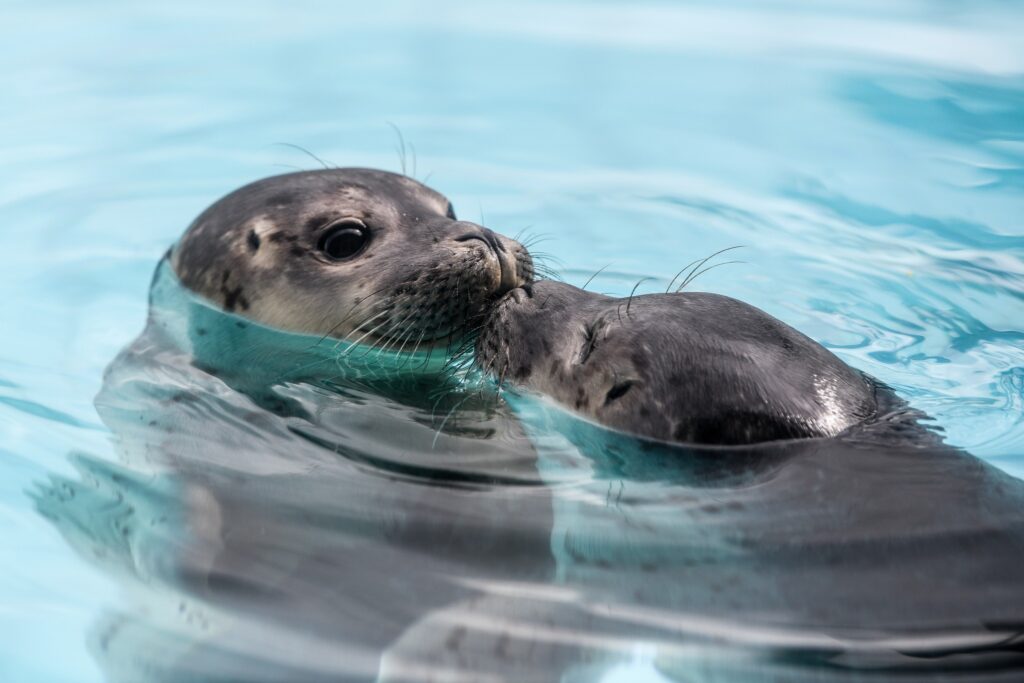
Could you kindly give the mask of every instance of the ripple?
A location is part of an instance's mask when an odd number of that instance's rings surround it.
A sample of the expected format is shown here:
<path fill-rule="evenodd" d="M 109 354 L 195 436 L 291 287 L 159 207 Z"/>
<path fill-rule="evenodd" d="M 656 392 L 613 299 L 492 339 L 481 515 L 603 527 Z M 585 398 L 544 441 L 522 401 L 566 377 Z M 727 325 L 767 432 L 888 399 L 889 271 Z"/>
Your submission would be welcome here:
<path fill-rule="evenodd" d="M 103 431 L 103 427 L 97 424 L 83 421 L 69 414 L 30 400 L 21 399 L 5 396 L 0 396 L 0 402 L 22 413 L 72 427 Z"/>

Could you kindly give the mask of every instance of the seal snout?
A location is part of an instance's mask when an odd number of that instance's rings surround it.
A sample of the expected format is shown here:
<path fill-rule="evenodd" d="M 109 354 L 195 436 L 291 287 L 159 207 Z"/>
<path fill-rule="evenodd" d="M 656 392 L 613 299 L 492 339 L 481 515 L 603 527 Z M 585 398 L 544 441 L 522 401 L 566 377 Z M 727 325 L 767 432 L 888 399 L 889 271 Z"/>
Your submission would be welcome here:
<path fill-rule="evenodd" d="M 523 279 L 519 265 L 519 258 L 516 252 L 523 249 L 517 243 L 503 237 L 485 227 L 470 224 L 472 228 L 453 239 L 457 242 L 479 241 L 487 246 L 487 253 L 493 258 L 498 270 L 498 280 L 494 294 L 499 296 L 522 284 Z"/>
<path fill-rule="evenodd" d="M 471 240 L 478 240 L 483 242 L 489 246 L 493 252 L 497 255 L 506 251 L 495 233 L 488 229 L 481 226 L 477 226 L 477 230 L 472 232 L 465 233 L 454 239 L 458 242 L 463 242 Z"/>

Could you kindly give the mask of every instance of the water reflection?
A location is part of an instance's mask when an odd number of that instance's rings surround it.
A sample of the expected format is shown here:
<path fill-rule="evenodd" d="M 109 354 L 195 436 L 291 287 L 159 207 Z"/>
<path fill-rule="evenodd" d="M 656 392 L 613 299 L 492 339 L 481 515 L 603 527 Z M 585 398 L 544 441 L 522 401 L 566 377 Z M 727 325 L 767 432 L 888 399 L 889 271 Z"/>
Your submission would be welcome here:
<path fill-rule="evenodd" d="M 91 649 L 110 681 L 583 681 L 641 664 L 665 679 L 770 681 L 931 680 L 942 671 L 961 671 L 965 680 L 1011 680 L 1023 667 L 1024 586 L 1019 579 L 1019 559 L 1024 556 L 1024 484 L 953 447 L 920 425 L 921 416 L 892 399 L 883 417 L 838 439 L 807 440 L 744 448 L 688 449 L 638 441 L 585 423 L 535 397 L 510 395 L 505 402 L 473 385 L 438 379 L 430 360 L 394 367 L 392 359 L 346 355 L 316 340 L 267 330 L 208 308 L 184 293 L 164 268 L 155 278 L 148 330 L 109 366 L 96 408 L 114 436 L 119 463 L 74 454 L 78 478 L 51 477 L 35 494 L 37 505 L 77 551 L 123 585 L 123 607 L 100 618 L 91 634 Z"/>
<path fill-rule="evenodd" d="M 131 607 L 99 624 L 92 647 L 111 680 L 374 680 L 380 652 L 424 614 L 479 593 L 463 579 L 548 581 L 551 504 L 533 465 L 535 455 L 512 421 L 500 419 L 492 400 L 466 404 L 438 430 L 449 397 L 424 399 L 416 392 L 422 377 L 361 373 L 350 382 L 334 368 L 332 385 L 305 382 L 338 355 L 328 346 L 318 364 L 306 338 L 296 339 L 222 315 L 187 297 L 168 273 L 160 272 L 154 284 L 153 311 L 148 330 L 109 367 L 96 407 L 115 436 L 120 464 L 76 455 L 81 481 L 54 478 L 38 495 L 38 506 L 83 555 L 122 576 Z"/>

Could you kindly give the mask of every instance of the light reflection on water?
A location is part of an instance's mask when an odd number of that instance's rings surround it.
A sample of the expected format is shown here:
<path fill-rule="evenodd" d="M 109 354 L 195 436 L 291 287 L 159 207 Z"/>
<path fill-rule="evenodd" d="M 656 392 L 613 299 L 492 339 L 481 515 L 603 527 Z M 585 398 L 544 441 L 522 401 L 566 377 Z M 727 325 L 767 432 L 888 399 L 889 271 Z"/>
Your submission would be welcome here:
<path fill-rule="evenodd" d="M 654 291 L 692 258 L 740 244 L 743 263 L 709 271 L 696 286 L 755 303 L 830 346 L 847 361 L 890 384 L 946 431 L 947 439 L 1012 475 L 1024 475 L 1024 79 L 1024 14 L 1012 4 L 932 2 L 890 3 L 764 4 L 439 3 L 309 4 L 301 12 L 286 3 L 180 3 L 163 8 L 106 3 L 9 3 L 0 32 L 10 61 L 0 76 L 7 106 L 0 110 L 0 218 L 3 345 L 0 349 L 0 510 L 6 523 L 0 577 L 0 659 L 24 680 L 100 680 L 102 634 L 128 633 L 114 661 L 127 672 L 160 642 L 173 660 L 206 619 L 245 635 L 236 649 L 251 656 L 275 640 L 291 643 L 293 664 L 334 661 L 335 671 L 375 670 L 379 645 L 408 613 L 381 614 L 379 627 L 323 641 L 302 636 L 325 631 L 313 622 L 274 623 L 272 608 L 246 628 L 237 625 L 238 605 L 263 605 L 240 586 L 228 606 L 203 604 L 203 594 L 179 614 L 178 592 L 208 572 L 216 529 L 183 550 L 181 530 L 198 524 L 212 499 L 236 515 L 260 515 L 246 495 L 228 495 L 216 486 L 162 478 L 117 454 L 92 405 L 105 368 L 143 326 L 149 278 L 161 254 L 205 204 L 246 181 L 314 162 L 277 142 L 299 143 L 335 164 L 398 168 L 390 120 L 417 146 L 417 175 L 451 197 L 461 215 L 512 235 L 523 229 L 548 237 L 537 249 L 557 257 L 566 280 L 580 284 L 605 265 L 593 288 L 622 295 L 644 276 L 640 291 Z M 303 599 L 358 595 L 358 589 L 316 594 L 333 575 L 305 552 L 303 543 L 320 542 L 373 506 L 358 496 L 333 511 L 331 494 L 294 484 L 319 466 L 338 488 L 361 480 L 314 448 L 306 461 L 256 442 L 259 458 L 218 462 L 230 474 L 282 474 L 266 483 L 267 508 L 310 519 L 308 537 L 279 521 L 291 535 L 264 557 L 312 563 L 304 571 L 264 568 L 307 579 L 292 586 Z M 424 562 L 463 563 L 461 572 L 543 588 L 556 571 L 552 542 L 552 491 L 590 498 L 587 468 L 543 484 L 509 439 L 500 458 L 489 450 L 468 468 L 484 477 L 502 469 L 530 483 L 508 504 L 525 515 L 516 524 L 482 515 L 470 538 L 494 541 L 521 531 L 522 566 L 481 568 L 470 549 L 416 550 Z M 24 494 L 52 476 L 79 497 L 59 536 Z M 381 441 L 394 475 L 415 488 L 416 467 L 437 456 Z M 404 446 L 434 432 L 421 414 L 381 403 Z M 141 518 L 156 525 L 125 544 L 116 538 Z M 373 425 L 346 422 L 345 435 L 373 439 Z M 231 568 L 223 575 L 273 585 L 271 577 Z M 473 592 L 443 581 L 436 601 Z M 329 621 L 328 608 L 280 612 Z M 379 483 L 365 495 L 408 497 Z M 623 670 L 621 660 L 576 675 Z M 386 550 L 368 542 L 364 567 L 377 567 L 371 553 Z M 375 584 L 352 575 L 352 586 Z"/>

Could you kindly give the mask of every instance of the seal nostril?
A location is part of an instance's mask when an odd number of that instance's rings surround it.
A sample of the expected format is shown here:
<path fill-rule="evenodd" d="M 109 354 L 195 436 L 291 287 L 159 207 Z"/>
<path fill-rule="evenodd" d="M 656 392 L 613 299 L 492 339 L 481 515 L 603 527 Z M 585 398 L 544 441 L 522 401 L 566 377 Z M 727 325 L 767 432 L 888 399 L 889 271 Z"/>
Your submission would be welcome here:
<path fill-rule="evenodd" d="M 494 232 L 487 228 L 481 228 L 483 234 L 485 239 L 496 252 L 505 253 L 506 251 L 505 247 L 502 243 L 501 239 Z"/>
<path fill-rule="evenodd" d="M 531 281 L 520 286 L 519 288 L 526 294 L 527 298 L 531 299 L 534 297 L 533 288 L 533 284 Z"/>
<path fill-rule="evenodd" d="M 480 241 L 487 245 L 488 249 L 496 262 L 499 270 L 499 282 L 492 294 L 499 295 L 506 293 L 515 287 L 520 279 L 518 275 L 518 271 L 516 262 L 501 243 L 501 238 L 495 233 L 485 228 L 478 226 L 473 226 L 475 229 L 452 238 L 454 242 L 465 242 L 475 240 Z"/>
<path fill-rule="evenodd" d="M 463 242 L 473 240 L 478 240 L 484 242 L 497 255 L 501 253 L 506 253 L 506 249 L 495 233 L 485 228 L 480 228 L 481 232 L 474 232 L 466 233 L 455 238 L 454 241 L 459 242 Z"/>
<path fill-rule="evenodd" d="M 488 246 L 493 251 L 495 250 L 494 246 L 484 235 L 475 232 L 471 233 L 467 233 L 454 238 L 454 241 L 459 242 L 465 242 L 473 240 L 477 240 L 482 242 Z"/>

